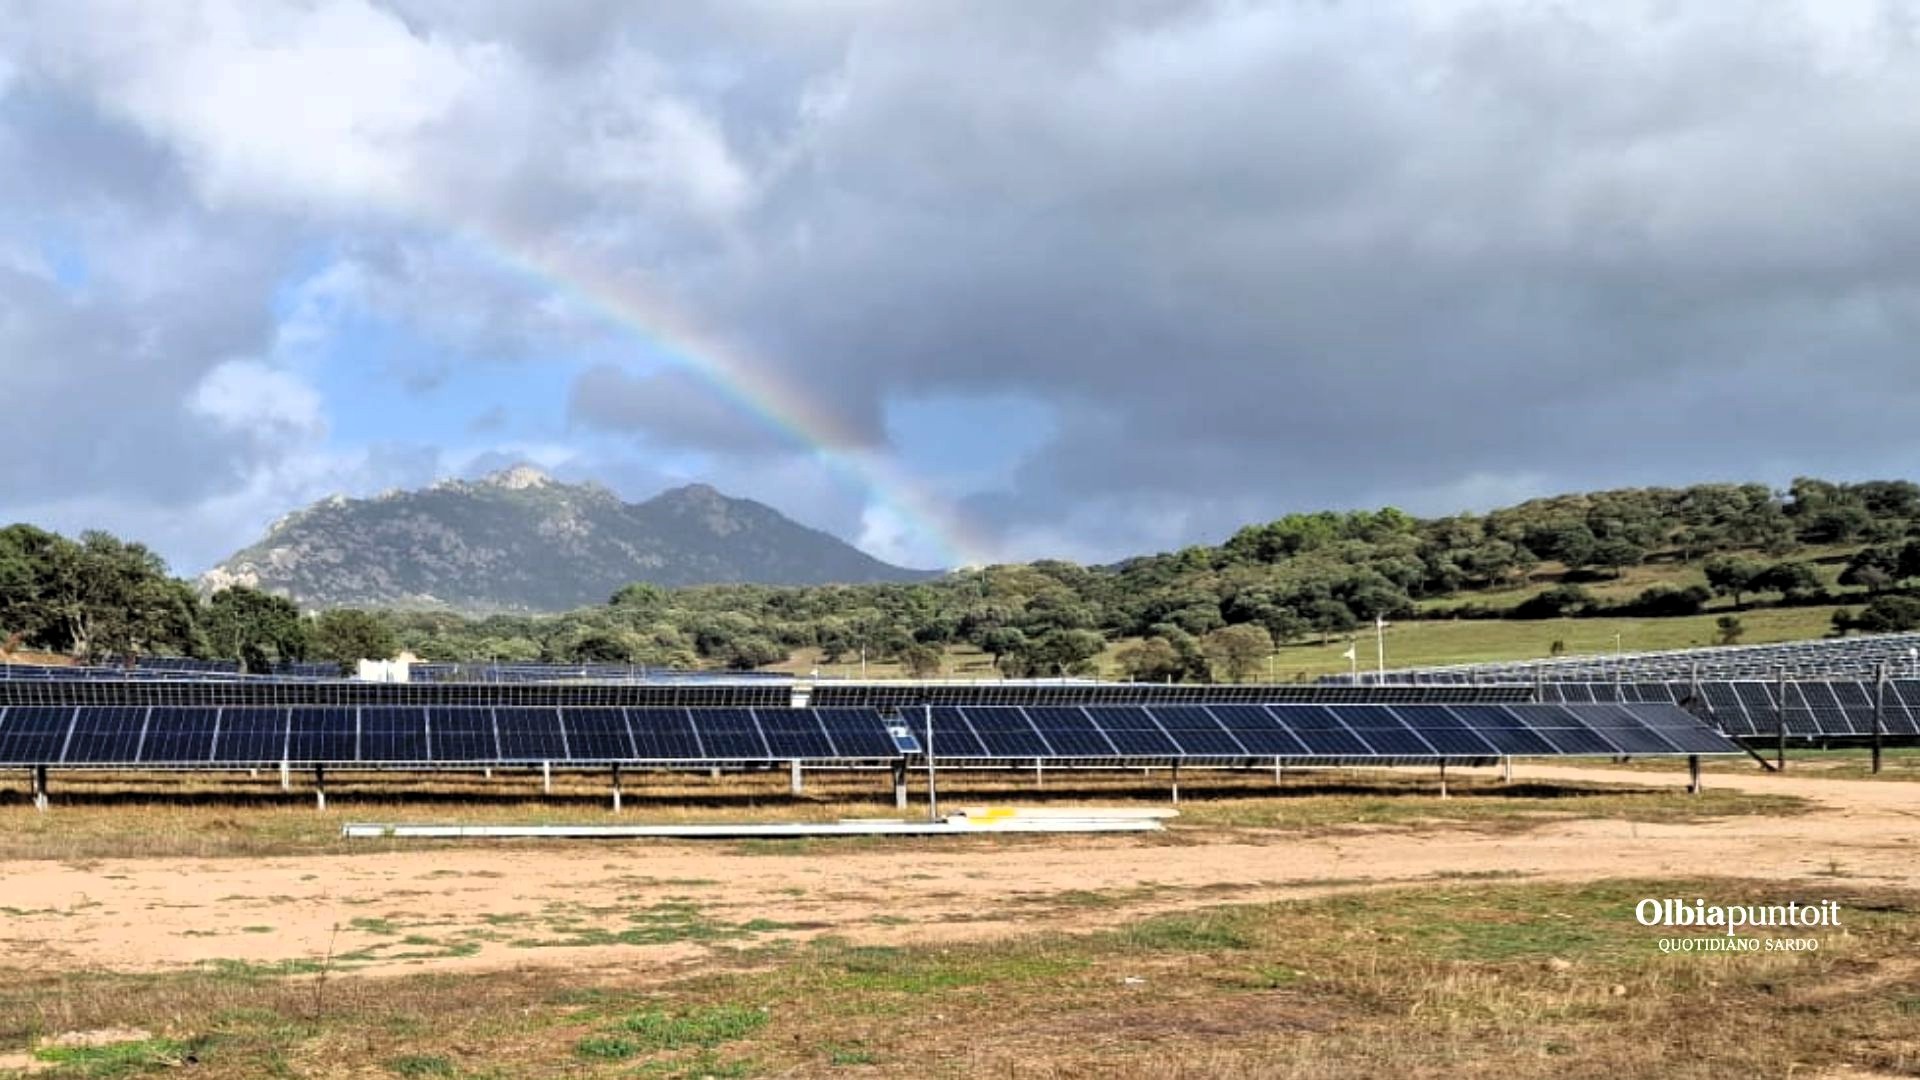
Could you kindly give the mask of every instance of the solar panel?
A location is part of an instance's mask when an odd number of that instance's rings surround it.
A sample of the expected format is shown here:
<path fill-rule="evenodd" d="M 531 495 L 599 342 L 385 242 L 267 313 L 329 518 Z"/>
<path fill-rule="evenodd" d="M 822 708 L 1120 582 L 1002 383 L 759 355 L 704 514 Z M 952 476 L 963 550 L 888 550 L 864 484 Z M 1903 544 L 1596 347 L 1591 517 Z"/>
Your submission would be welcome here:
<path fill-rule="evenodd" d="M 94 764 L 137 761 L 140 743 L 144 731 L 147 709 L 132 707 L 98 707 L 78 709 L 62 762 L 70 764 Z"/>
<path fill-rule="evenodd" d="M 687 709 L 647 709 L 625 709 L 626 717 L 639 758 L 649 760 L 698 760 L 731 756 L 723 752 L 705 749 Z"/>
<path fill-rule="evenodd" d="M 935 706 L 930 709 L 933 732 L 933 751 L 936 757 L 985 758 L 993 756 L 978 736 L 961 708 L 950 706 Z M 906 725 L 912 730 L 924 732 L 924 727 L 911 722 Z M 924 715 L 918 723 L 924 725 Z"/>
<path fill-rule="evenodd" d="M 564 744 L 570 760 L 607 762 L 649 757 L 645 754 L 636 754 L 627 714 L 631 711 L 614 708 L 572 708 L 560 710 L 558 723 L 564 730 Z M 531 722 L 518 725 L 513 746 L 515 753 L 531 753 L 552 745 L 548 739 L 526 737 L 532 726 Z M 503 746 L 508 745 L 506 722 L 503 718 L 501 730 Z"/>
<path fill-rule="evenodd" d="M 1056 757 L 1104 757 L 1119 756 L 1116 748 L 1094 724 L 1085 711 L 1078 707 L 1027 707 L 1025 711 L 1034 728 L 1050 747 Z"/>
<path fill-rule="evenodd" d="M 372 762 L 425 762 L 431 760 L 426 725 L 426 709 L 377 707 L 360 709 L 360 760 Z"/>
<path fill-rule="evenodd" d="M 227 708 L 218 710 L 179 710 L 196 716 L 216 712 L 217 737 L 213 741 L 212 758 L 224 764 L 250 763 L 254 764 L 279 762 L 286 758 L 289 710 L 273 708 Z M 155 727 L 162 709 L 156 707 L 154 720 L 150 720 L 147 758 L 153 760 Z M 348 747 L 350 760 L 352 747 L 350 741 Z"/>
<path fill-rule="evenodd" d="M 693 724 L 707 758 L 718 760 L 770 760 L 772 755 L 750 709 L 719 708 L 691 710 Z"/>
<path fill-rule="evenodd" d="M 1410 728 L 1416 731 L 1442 755 L 1465 757 L 1486 757 L 1501 756 L 1502 752 L 1487 740 L 1469 728 L 1465 720 L 1455 714 L 1456 706 L 1430 705 L 1396 705 L 1391 708 Z"/>
<path fill-rule="evenodd" d="M 1050 757 L 1060 756 L 1037 731 L 1024 711 L 1016 707 L 966 707 L 960 711 L 977 736 L 987 756 L 999 758 Z M 939 741 L 940 728 L 936 727 L 936 755 L 946 754 Z"/>
<path fill-rule="evenodd" d="M 4 717 L 0 717 L 0 762 L 28 764 L 46 764 L 59 762 L 74 720 L 75 709 L 28 706 L 14 706 L 6 710 Z"/>
<path fill-rule="evenodd" d="M 359 759 L 359 711 L 351 708 L 296 708 L 289 711 L 290 722 L 286 753 L 287 760 L 301 762 L 351 762 Z"/>
<path fill-rule="evenodd" d="M 203 708 L 155 707 L 149 711 L 144 741 L 139 760 L 144 763 L 170 765 L 203 764 L 212 760 L 216 734 L 221 720 L 220 710 Z M 276 747 L 275 760 L 279 757 Z"/>
<path fill-rule="evenodd" d="M 1168 705 L 1151 707 L 1152 715 L 1186 755 L 1194 757 L 1248 757 L 1252 752 L 1233 736 L 1206 707 L 1195 705 Z"/>
<path fill-rule="evenodd" d="M 426 711 L 428 741 L 434 761 L 443 763 L 496 761 L 503 757 L 495 736 L 493 710 L 481 708 L 431 708 Z"/>
<path fill-rule="evenodd" d="M 1507 705 L 1461 705 L 1453 707 L 1453 713 L 1503 755 L 1512 756 L 1526 756 L 1549 755 L 1556 753 L 1554 747 L 1538 734 L 1530 729 Z"/>
<path fill-rule="evenodd" d="M 1677 749 L 1672 742 L 1640 720 L 1624 706 L 1596 706 L 1592 709 L 1581 711 L 1580 718 L 1592 727 L 1596 733 L 1622 751 L 1631 755 L 1662 754 L 1674 753 Z"/>
<path fill-rule="evenodd" d="M 1334 706 L 1329 708 L 1377 755 L 1400 757 L 1436 756 L 1433 747 L 1412 730 L 1386 706 Z"/>
<path fill-rule="evenodd" d="M 866 708 L 819 708 L 812 711 L 831 739 L 837 755 L 844 758 L 879 758 L 896 756 L 898 750 L 877 710 Z"/>
<path fill-rule="evenodd" d="M 1243 712 L 1237 707 L 1211 709 L 1250 750 L 1257 741 L 1277 748 L 1291 743 L 1301 748 L 1292 752 L 1315 756 L 1373 756 L 1373 749 L 1353 733 L 1330 708 L 1316 705 L 1276 705 L 1259 709 L 1274 734 L 1270 735 L 1259 726 L 1261 716 L 1251 711 Z M 1262 749 L 1261 754 L 1284 755 L 1288 751 Z"/>
<path fill-rule="evenodd" d="M 517 706 L 492 709 L 501 759 L 526 762 L 551 762 L 567 759 L 571 742 L 562 731 L 563 711 L 552 707 L 540 708 Z"/>
<path fill-rule="evenodd" d="M 825 730 L 810 709 L 754 709 L 754 714 L 766 739 L 769 750 L 774 757 L 791 759 L 814 758 L 834 758 L 834 747 Z"/>
<path fill-rule="evenodd" d="M 1150 757 L 1180 756 L 1187 751 L 1162 727 L 1154 710 L 1138 706 L 1088 706 L 1085 711 L 1104 733 L 1116 750 L 1123 755 Z M 1224 735 L 1215 725 L 1215 733 Z"/>
<path fill-rule="evenodd" d="M 1565 706 L 1537 704 L 1506 706 L 1524 725 L 1549 743 L 1557 753 L 1571 755 L 1616 755 L 1624 752 L 1583 724 Z"/>

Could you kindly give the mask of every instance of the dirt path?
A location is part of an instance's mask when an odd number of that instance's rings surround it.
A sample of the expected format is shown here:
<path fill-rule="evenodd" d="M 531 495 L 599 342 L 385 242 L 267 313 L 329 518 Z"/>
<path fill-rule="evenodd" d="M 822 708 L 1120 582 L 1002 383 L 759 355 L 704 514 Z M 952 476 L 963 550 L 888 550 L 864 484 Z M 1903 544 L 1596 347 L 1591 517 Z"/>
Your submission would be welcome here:
<path fill-rule="evenodd" d="M 1041 928 L 1085 928 L 1188 905 L 1301 896 L 1367 885 L 1510 873 L 1559 880 L 1722 874 L 1774 879 L 1832 876 L 1837 883 L 1920 886 L 1920 785 L 1755 774 L 1710 776 L 1714 785 L 1803 796 L 1818 808 L 1794 817 L 1749 817 L 1673 825 L 1577 820 L 1510 834 L 1454 830 L 1305 837 L 1292 833 L 1223 833 L 1218 841 L 1180 844 L 1139 837 L 1077 837 L 1042 845 L 822 849 L 800 854 L 742 854 L 736 849 L 647 843 L 511 848 L 423 846 L 415 851 L 250 860 L 124 859 L 81 864 L 0 863 L 0 966 L 153 970 L 218 960 L 311 965 L 330 955 L 339 966 L 369 974 L 545 965 L 672 968 L 701 962 L 710 944 L 747 945 L 830 932 L 861 942 L 888 943 L 986 937 Z M 1540 766 L 1523 768 L 1522 778 L 1644 785 L 1685 783 L 1680 775 Z"/>

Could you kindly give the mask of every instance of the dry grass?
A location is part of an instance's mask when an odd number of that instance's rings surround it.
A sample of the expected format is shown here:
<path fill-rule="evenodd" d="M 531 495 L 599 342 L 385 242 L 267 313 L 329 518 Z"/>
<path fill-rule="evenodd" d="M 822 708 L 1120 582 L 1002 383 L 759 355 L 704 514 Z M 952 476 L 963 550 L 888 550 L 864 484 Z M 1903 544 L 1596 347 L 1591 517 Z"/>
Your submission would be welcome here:
<path fill-rule="evenodd" d="M 785 770 L 711 777 L 681 773 L 627 774 L 625 813 L 612 816 L 605 776 L 557 773 L 553 795 L 542 796 L 538 774 L 458 775 L 329 774 L 329 809 L 317 811 L 306 777 L 288 794 L 266 775 L 55 773 L 51 813 L 35 812 L 22 785 L 0 790 L 0 859 L 79 860 L 122 857 L 246 857 L 403 849 L 407 841 L 341 839 L 340 828 L 347 821 L 426 821 L 476 824 L 657 823 L 833 820 L 848 817 L 897 817 L 886 772 L 809 772 L 804 794 L 792 796 Z M 1437 774 L 1426 770 L 1291 769 L 1277 786 L 1269 770 L 1188 770 L 1181 776 L 1182 812 L 1171 838 L 1196 842 L 1234 829 L 1321 831 L 1360 826 L 1518 828 L 1576 817 L 1671 821 L 1791 811 L 1801 805 L 1793 798 L 1712 790 L 1692 799 L 1670 789 L 1535 783 L 1502 784 L 1482 777 L 1453 777 L 1449 800 L 1438 799 Z M 1070 772 L 985 771 L 941 773 L 942 805 L 1167 806 L 1172 796 L 1168 769 Z M 825 845 L 858 846 L 871 840 L 814 840 L 740 845 L 755 852 L 810 851 Z M 1048 842 L 1042 837 L 956 838 L 949 843 L 982 845 Z M 923 779 L 914 775 L 910 816 L 925 813 Z"/>
<path fill-rule="evenodd" d="M 1553 885 L 1457 882 L 1280 904 L 1208 908 L 1080 935 L 1048 933 L 973 945 L 857 948 L 834 940 L 719 954 L 690 978 L 662 981 L 551 971 L 347 980 L 237 972 L 139 976 L 0 972 L 0 1052 L 61 1031 L 137 1026 L 196 1057 L 195 1076 L 778 1076 L 927 1074 L 935 1076 L 1526 1076 L 1689 1077 L 1810 1075 L 1845 1067 L 1906 1074 L 1920 1068 L 1920 897 L 1837 885 L 1700 880 Z M 1839 899 L 1846 929 L 1821 933 L 1818 953 L 1664 957 L 1630 911 L 1640 897 L 1676 895 L 1739 902 Z M 74 1062 L 55 1075 L 137 1075 Z"/>

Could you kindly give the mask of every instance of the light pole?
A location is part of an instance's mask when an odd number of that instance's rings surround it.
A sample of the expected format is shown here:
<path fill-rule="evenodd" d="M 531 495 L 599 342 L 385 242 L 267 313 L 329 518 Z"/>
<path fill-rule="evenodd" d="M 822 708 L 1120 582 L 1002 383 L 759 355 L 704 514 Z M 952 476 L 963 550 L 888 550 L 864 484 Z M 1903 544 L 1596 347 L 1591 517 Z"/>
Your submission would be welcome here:
<path fill-rule="evenodd" d="M 1383 614 L 1376 614 L 1376 634 L 1378 685 L 1385 685 L 1384 639 L 1384 630 L 1386 625 Z"/>

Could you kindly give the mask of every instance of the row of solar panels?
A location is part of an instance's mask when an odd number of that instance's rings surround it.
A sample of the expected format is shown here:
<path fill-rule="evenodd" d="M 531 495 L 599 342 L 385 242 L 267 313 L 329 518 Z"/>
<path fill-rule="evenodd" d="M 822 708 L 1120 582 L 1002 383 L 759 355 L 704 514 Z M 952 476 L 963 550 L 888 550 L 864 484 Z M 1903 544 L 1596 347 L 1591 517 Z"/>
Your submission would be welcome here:
<path fill-rule="evenodd" d="M 940 707 L 889 724 L 877 711 L 856 709 L 344 708 L 11 707 L 0 711 L 0 765 L 249 766 L 281 763 L 462 764 L 559 762 L 855 760 L 924 754 L 919 738 L 930 720 L 933 755 L 939 759 L 1008 759 L 1488 758 L 1510 756 L 1712 754 L 1738 752 L 1727 740 L 1672 705 L 1433 705 L 1231 705 Z"/>
<path fill-rule="evenodd" d="M 1730 680 L 1699 683 L 1697 687 L 1684 683 L 1553 683 L 1539 687 L 1540 700 L 1565 703 L 1608 702 L 1672 702 L 1685 705 L 1731 736 L 1746 738 L 1776 736 L 1783 721 L 1789 736 L 1799 738 L 1847 738 L 1873 735 L 1878 688 L 1875 681 L 1833 680 L 1784 683 L 1784 713 L 1781 708 L 1781 683 L 1777 680 Z M 1882 734 L 1906 740 L 1920 734 L 1920 680 L 1888 680 L 1880 719 Z"/>
<path fill-rule="evenodd" d="M 1901 674 L 1920 674 L 1920 632 L 1754 645 L 1631 653 L 1618 656 L 1579 656 L 1513 662 L 1402 669 L 1385 673 L 1388 680 L 1411 683 L 1462 683 L 1517 680 L 1602 681 L 1621 675 L 1636 681 L 1708 679 L 1722 681 L 1772 677 L 1783 670 L 1803 678 L 1858 678 L 1874 676 L 1882 664 Z M 1378 678 L 1371 673 L 1361 673 L 1357 681 L 1366 682 Z"/>

